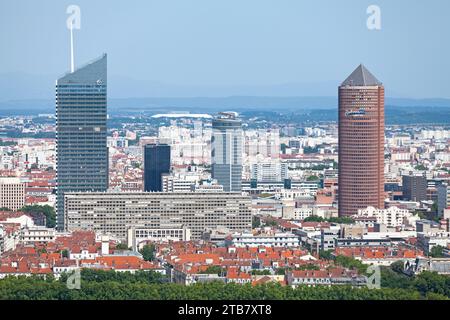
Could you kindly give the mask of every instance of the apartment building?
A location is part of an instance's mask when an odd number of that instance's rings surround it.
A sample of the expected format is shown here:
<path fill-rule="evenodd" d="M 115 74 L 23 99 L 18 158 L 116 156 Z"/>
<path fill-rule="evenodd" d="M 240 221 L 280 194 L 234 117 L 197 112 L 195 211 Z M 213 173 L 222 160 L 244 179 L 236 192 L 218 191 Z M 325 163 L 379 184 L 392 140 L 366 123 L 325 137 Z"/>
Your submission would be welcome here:
<path fill-rule="evenodd" d="M 158 192 L 122 193 L 100 192 L 98 193 L 68 193 L 65 197 L 67 231 L 82 230 L 91 230 L 110 234 L 124 240 L 127 238 L 128 229 L 134 227 L 144 227 L 156 229 L 161 228 L 178 228 L 182 225 L 191 230 L 191 236 L 193 240 L 200 239 L 206 229 L 221 227 L 225 227 L 234 232 L 242 231 L 251 229 L 251 201 L 250 197 L 231 192 L 203 193 L 162 193 Z"/>
<path fill-rule="evenodd" d="M 7 208 L 11 210 L 17 210 L 21 208 L 25 205 L 25 187 L 26 187 L 25 183 L 22 183 L 19 178 L 11 177 L 2 177 L 0 180 L 0 208 Z"/>

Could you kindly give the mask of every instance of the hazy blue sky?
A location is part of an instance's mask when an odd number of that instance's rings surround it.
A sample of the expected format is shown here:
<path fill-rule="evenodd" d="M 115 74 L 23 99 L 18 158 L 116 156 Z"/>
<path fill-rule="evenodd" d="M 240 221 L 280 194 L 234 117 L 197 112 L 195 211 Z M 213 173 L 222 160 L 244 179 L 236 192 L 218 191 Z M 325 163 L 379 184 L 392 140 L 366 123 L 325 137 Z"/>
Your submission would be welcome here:
<path fill-rule="evenodd" d="M 128 78 L 141 81 L 192 87 L 194 96 L 196 86 L 229 87 L 229 95 L 235 94 L 232 88 L 251 86 L 276 86 L 290 84 L 329 83 L 333 87 L 346 78 L 359 63 L 363 63 L 386 85 L 388 94 L 403 97 L 450 97 L 450 1 L 446 0 L 249 0 L 146 0 L 139 1 L 75 0 L 66 1 L 43 0 L 0 0 L 0 74 L 21 73 L 47 78 L 55 78 L 69 69 L 69 32 L 66 27 L 66 7 L 72 3 L 81 7 L 81 29 L 75 32 L 76 64 L 80 65 L 107 51 L 109 62 L 108 71 L 110 76 L 120 78 L 122 83 Z M 382 31 L 369 31 L 366 26 L 366 8 L 373 3 L 381 7 Z M 119 89 L 115 88 L 114 94 L 120 96 Z M 152 95 L 151 91 L 142 94 Z"/>

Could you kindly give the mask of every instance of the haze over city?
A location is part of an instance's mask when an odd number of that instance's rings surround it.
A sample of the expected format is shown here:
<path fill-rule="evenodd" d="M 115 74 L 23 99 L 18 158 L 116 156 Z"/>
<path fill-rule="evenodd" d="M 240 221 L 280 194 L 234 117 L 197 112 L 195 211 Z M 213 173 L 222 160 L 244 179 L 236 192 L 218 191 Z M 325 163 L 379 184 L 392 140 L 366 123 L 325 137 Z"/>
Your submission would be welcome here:
<path fill-rule="evenodd" d="M 382 10 L 381 30 L 368 30 L 366 9 L 374 1 L 360 0 L 281 1 L 274 5 L 274 1 L 261 0 L 239 1 L 180 1 L 82 1 L 75 2 L 81 9 L 81 30 L 75 30 L 75 62 L 78 67 L 105 52 L 109 54 L 110 98 L 157 97 L 196 97 L 257 96 L 335 96 L 338 83 L 356 64 L 363 63 L 376 72 L 387 88 L 387 97 L 406 98 L 449 98 L 450 45 L 443 35 L 450 30 L 450 21 L 447 16 L 450 9 L 450 2 L 443 0 L 421 1 L 377 1 Z M 52 86 L 57 77 L 69 69 L 69 33 L 65 24 L 67 17 L 65 10 L 73 1 L 3 1 L 0 5 L 0 41 L 3 45 L 0 54 L 0 100 L 35 99 L 53 100 Z"/>

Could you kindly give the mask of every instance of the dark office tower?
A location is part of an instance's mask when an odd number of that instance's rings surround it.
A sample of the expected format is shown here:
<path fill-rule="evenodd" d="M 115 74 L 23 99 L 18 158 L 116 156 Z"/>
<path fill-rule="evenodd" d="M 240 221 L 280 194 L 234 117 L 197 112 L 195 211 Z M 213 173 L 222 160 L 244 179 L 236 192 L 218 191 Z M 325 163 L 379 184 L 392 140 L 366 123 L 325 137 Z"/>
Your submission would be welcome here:
<path fill-rule="evenodd" d="M 384 86 L 361 64 L 342 84 L 339 88 L 339 195 L 339 216 L 350 216 L 356 214 L 358 210 L 370 206 L 377 208 L 384 208 Z"/>
<path fill-rule="evenodd" d="M 426 177 L 422 175 L 414 175 L 406 175 L 402 176 L 402 180 L 403 200 L 420 202 L 421 201 L 427 200 L 427 186 L 428 186 Z"/>
<path fill-rule="evenodd" d="M 64 230 L 65 226 L 64 203 L 64 193 L 69 192 L 96 191 L 106 191 L 108 187 L 108 168 L 107 129 L 107 57 L 105 53 L 102 57 L 58 79 L 56 83 L 56 118 L 57 192 L 57 230 Z"/>
<path fill-rule="evenodd" d="M 162 180 L 161 175 L 170 173 L 171 161 L 170 146 L 166 144 L 148 144 L 144 146 L 144 191 L 149 192 L 162 192 Z"/>
<path fill-rule="evenodd" d="M 219 184 L 223 186 L 224 191 L 241 192 L 242 174 L 242 155 L 243 151 L 242 142 L 242 121 L 238 117 L 237 113 L 233 112 L 222 112 L 212 120 L 211 160 L 212 164 L 212 178 L 217 180 Z"/>

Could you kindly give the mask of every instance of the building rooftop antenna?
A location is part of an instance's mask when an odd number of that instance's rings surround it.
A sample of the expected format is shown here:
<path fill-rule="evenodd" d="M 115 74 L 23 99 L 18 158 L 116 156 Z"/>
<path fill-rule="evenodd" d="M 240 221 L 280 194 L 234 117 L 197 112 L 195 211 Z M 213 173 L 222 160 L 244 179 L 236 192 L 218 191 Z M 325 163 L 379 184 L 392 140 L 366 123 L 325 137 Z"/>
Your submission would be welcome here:
<path fill-rule="evenodd" d="M 71 53 L 71 63 L 70 68 L 72 74 L 75 70 L 74 63 L 74 49 L 73 32 L 73 24 L 71 24 L 70 31 L 70 35 Z"/>
<path fill-rule="evenodd" d="M 67 7 L 66 14 L 70 14 L 66 22 L 67 27 L 70 31 L 70 69 L 72 74 L 75 70 L 74 53 L 74 41 L 73 30 L 76 29 L 80 29 L 81 25 L 81 11 L 79 6 L 75 5 L 71 5 Z"/>

